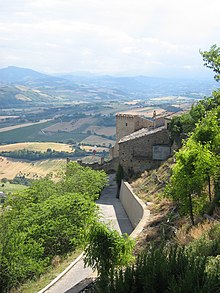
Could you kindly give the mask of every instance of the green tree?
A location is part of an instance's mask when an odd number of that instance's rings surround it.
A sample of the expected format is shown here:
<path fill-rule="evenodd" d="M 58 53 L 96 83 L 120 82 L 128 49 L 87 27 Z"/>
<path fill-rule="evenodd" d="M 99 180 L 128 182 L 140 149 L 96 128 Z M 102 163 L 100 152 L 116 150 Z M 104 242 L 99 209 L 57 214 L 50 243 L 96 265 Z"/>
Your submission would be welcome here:
<path fill-rule="evenodd" d="M 203 211 L 207 203 L 207 197 L 203 191 L 206 182 L 212 170 L 214 163 L 213 157 L 211 152 L 208 148 L 203 146 L 199 143 L 196 143 L 191 137 L 186 143 L 182 149 L 176 154 L 176 163 L 173 168 L 170 182 L 165 190 L 165 194 L 173 198 L 177 203 L 181 212 L 184 214 L 189 214 L 192 223 L 194 226 L 194 214 L 198 214 Z"/>
<path fill-rule="evenodd" d="M 220 90 L 218 89 L 213 92 L 211 97 L 206 97 L 202 100 L 193 105 L 192 106 L 189 112 L 178 117 L 174 117 L 171 122 L 170 126 L 171 136 L 179 145 L 182 139 L 187 137 L 195 128 L 197 123 L 198 123 L 206 116 L 208 112 L 217 107 L 220 106 Z M 210 68 L 214 71 L 215 75 L 214 77 L 216 81 L 220 81 L 220 47 L 217 47 L 217 45 L 213 45 L 209 51 L 200 51 L 201 55 L 203 56 L 204 64 L 206 67 Z"/>
<path fill-rule="evenodd" d="M 91 230 L 88 241 L 89 243 L 85 250 L 85 257 L 84 259 L 85 265 L 92 267 L 93 269 L 97 269 L 99 275 L 107 275 L 110 271 L 115 269 L 118 267 L 126 265 L 133 260 L 132 252 L 134 245 L 134 240 L 130 239 L 127 234 L 121 235 L 115 230 L 110 230 L 105 224 L 101 223 L 97 223 Z"/>
<path fill-rule="evenodd" d="M 210 68 L 215 72 L 215 76 L 214 77 L 216 81 L 219 81 L 220 79 L 220 47 L 219 47 L 215 44 L 213 45 L 212 45 L 209 51 L 200 51 L 200 53 L 202 56 L 205 63 L 203 64 L 207 67 Z"/>
<path fill-rule="evenodd" d="M 12 286 L 16 286 L 20 283 L 29 278 L 40 275 L 50 264 L 53 257 L 57 255 L 62 256 L 78 247 L 85 245 L 87 239 L 87 235 L 98 219 L 98 211 L 94 201 L 106 183 L 106 174 L 103 172 L 97 172 L 88 168 L 84 168 L 75 163 L 69 163 L 67 170 L 61 182 L 54 183 L 49 176 L 36 182 L 30 187 L 20 193 L 9 195 L 3 206 L 0 215 L 0 292 L 8 292 Z"/>
<path fill-rule="evenodd" d="M 117 170 L 115 180 L 116 178 L 117 188 L 117 197 L 119 197 L 121 185 L 121 182 L 124 178 L 124 171 L 123 167 L 119 164 Z"/>
<path fill-rule="evenodd" d="M 103 171 L 95 171 L 88 167 L 83 167 L 76 163 L 77 162 L 72 162 L 67 164 L 66 170 L 62 180 L 58 183 L 59 187 L 62 192 L 66 192 L 81 193 L 90 198 L 90 200 L 94 200 L 99 198 L 101 190 L 102 190 L 107 183 L 107 176 L 105 172 Z"/>

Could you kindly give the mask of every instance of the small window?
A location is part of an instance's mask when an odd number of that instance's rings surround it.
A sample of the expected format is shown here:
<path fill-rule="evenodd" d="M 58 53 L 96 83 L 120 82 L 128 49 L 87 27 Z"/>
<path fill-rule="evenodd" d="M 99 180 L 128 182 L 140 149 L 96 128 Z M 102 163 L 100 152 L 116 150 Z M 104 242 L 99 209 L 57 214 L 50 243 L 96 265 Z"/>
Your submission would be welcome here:
<path fill-rule="evenodd" d="M 126 125 L 127 127 L 127 122 Z"/>

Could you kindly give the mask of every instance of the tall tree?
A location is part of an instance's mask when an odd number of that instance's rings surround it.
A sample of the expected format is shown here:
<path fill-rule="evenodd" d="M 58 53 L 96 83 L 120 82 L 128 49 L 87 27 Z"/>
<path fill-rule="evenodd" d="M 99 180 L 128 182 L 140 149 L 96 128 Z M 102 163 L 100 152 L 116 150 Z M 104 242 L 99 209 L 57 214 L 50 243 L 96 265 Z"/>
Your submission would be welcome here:
<path fill-rule="evenodd" d="M 219 47 L 215 44 L 213 45 L 212 45 L 209 51 L 200 51 L 201 54 L 205 63 L 203 64 L 207 67 L 210 68 L 215 72 L 215 76 L 214 77 L 216 81 L 219 81 L 220 79 L 220 47 Z"/>

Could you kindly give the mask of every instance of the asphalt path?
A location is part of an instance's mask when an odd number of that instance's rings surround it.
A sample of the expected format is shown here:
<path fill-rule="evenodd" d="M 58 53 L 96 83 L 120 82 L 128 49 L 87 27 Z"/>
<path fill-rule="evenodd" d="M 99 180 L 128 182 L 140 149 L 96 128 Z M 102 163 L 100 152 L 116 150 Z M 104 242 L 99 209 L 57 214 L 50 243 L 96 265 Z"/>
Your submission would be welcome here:
<path fill-rule="evenodd" d="M 100 209 L 101 220 L 108 224 L 111 228 L 116 230 L 121 233 L 125 233 L 130 234 L 133 230 L 132 226 L 122 205 L 120 201 L 116 196 L 117 192 L 117 186 L 115 180 L 115 174 L 109 174 L 109 185 L 103 190 L 100 198 L 96 202 Z M 94 274 L 91 268 L 85 268 L 84 265 L 83 259 L 81 259 L 57 282 L 49 289 L 44 292 L 49 293 L 74 293 L 78 292 L 76 286 L 79 283 L 86 279 L 89 279 L 94 276 Z"/>

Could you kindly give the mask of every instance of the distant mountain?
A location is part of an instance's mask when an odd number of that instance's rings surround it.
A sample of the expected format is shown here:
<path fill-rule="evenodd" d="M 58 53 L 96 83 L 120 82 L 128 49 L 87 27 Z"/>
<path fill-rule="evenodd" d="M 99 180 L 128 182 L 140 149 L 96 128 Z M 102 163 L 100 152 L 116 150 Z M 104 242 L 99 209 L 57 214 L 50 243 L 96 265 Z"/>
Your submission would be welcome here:
<path fill-rule="evenodd" d="M 76 101 L 117 100 L 130 100 L 137 99 L 146 100 L 150 98 L 164 96 L 184 96 L 195 99 L 210 95 L 217 84 L 211 80 L 176 79 L 142 76 L 124 76 L 96 75 L 85 72 L 79 72 L 67 74 L 60 74 L 50 75 L 41 73 L 30 69 L 11 66 L 0 70 L 0 85 L 4 86 L 8 86 L 7 90 L 2 90 L 0 97 L 2 101 L 4 97 L 6 104 L 8 96 L 12 97 L 15 93 L 15 104 L 38 102 L 50 103 L 52 100 L 69 102 Z M 23 86 L 28 87 L 29 91 L 18 93 L 21 88 L 15 86 Z M 11 87 L 12 92 L 8 89 Z M 24 95 L 25 97 L 19 95 Z"/>
<path fill-rule="evenodd" d="M 73 73 L 71 74 L 60 75 L 64 78 L 75 83 L 82 84 L 88 87 L 88 86 L 96 88 L 106 88 L 121 91 L 129 97 L 137 97 L 143 99 L 151 97 L 165 96 L 170 95 L 185 95 L 189 97 L 202 97 L 205 95 L 210 95 L 213 90 L 217 87 L 217 83 L 213 80 L 189 79 L 162 78 L 158 77 L 138 76 L 126 76 L 122 77 L 105 75 L 93 75 L 91 74 L 79 75 Z"/>
<path fill-rule="evenodd" d="M 70 87 L 73 89 L 77 86 L 72 82 L 71 82 L 61 77 L 57 77 L 35 71 L 31 69 L 26 68 L 22 68 L 13 66 L 8 66 L 10 67 L 0 69 L 0 83 L 7 84 L 25 85 L 31 87 L 50 87 L 61 86 Z"/>
<path fill-rule="evenodd" d="M 7 83 L 13 83 L 11 84 L 17 83 L 21 83 L 26 82 L 30 80 L 43 79 L 48 78 L 48 75 L 40 73 L 31 69 L 15 67 L 16 66 L 8 66 L 10 67 L 0 69 L 0 82 Z"/>

